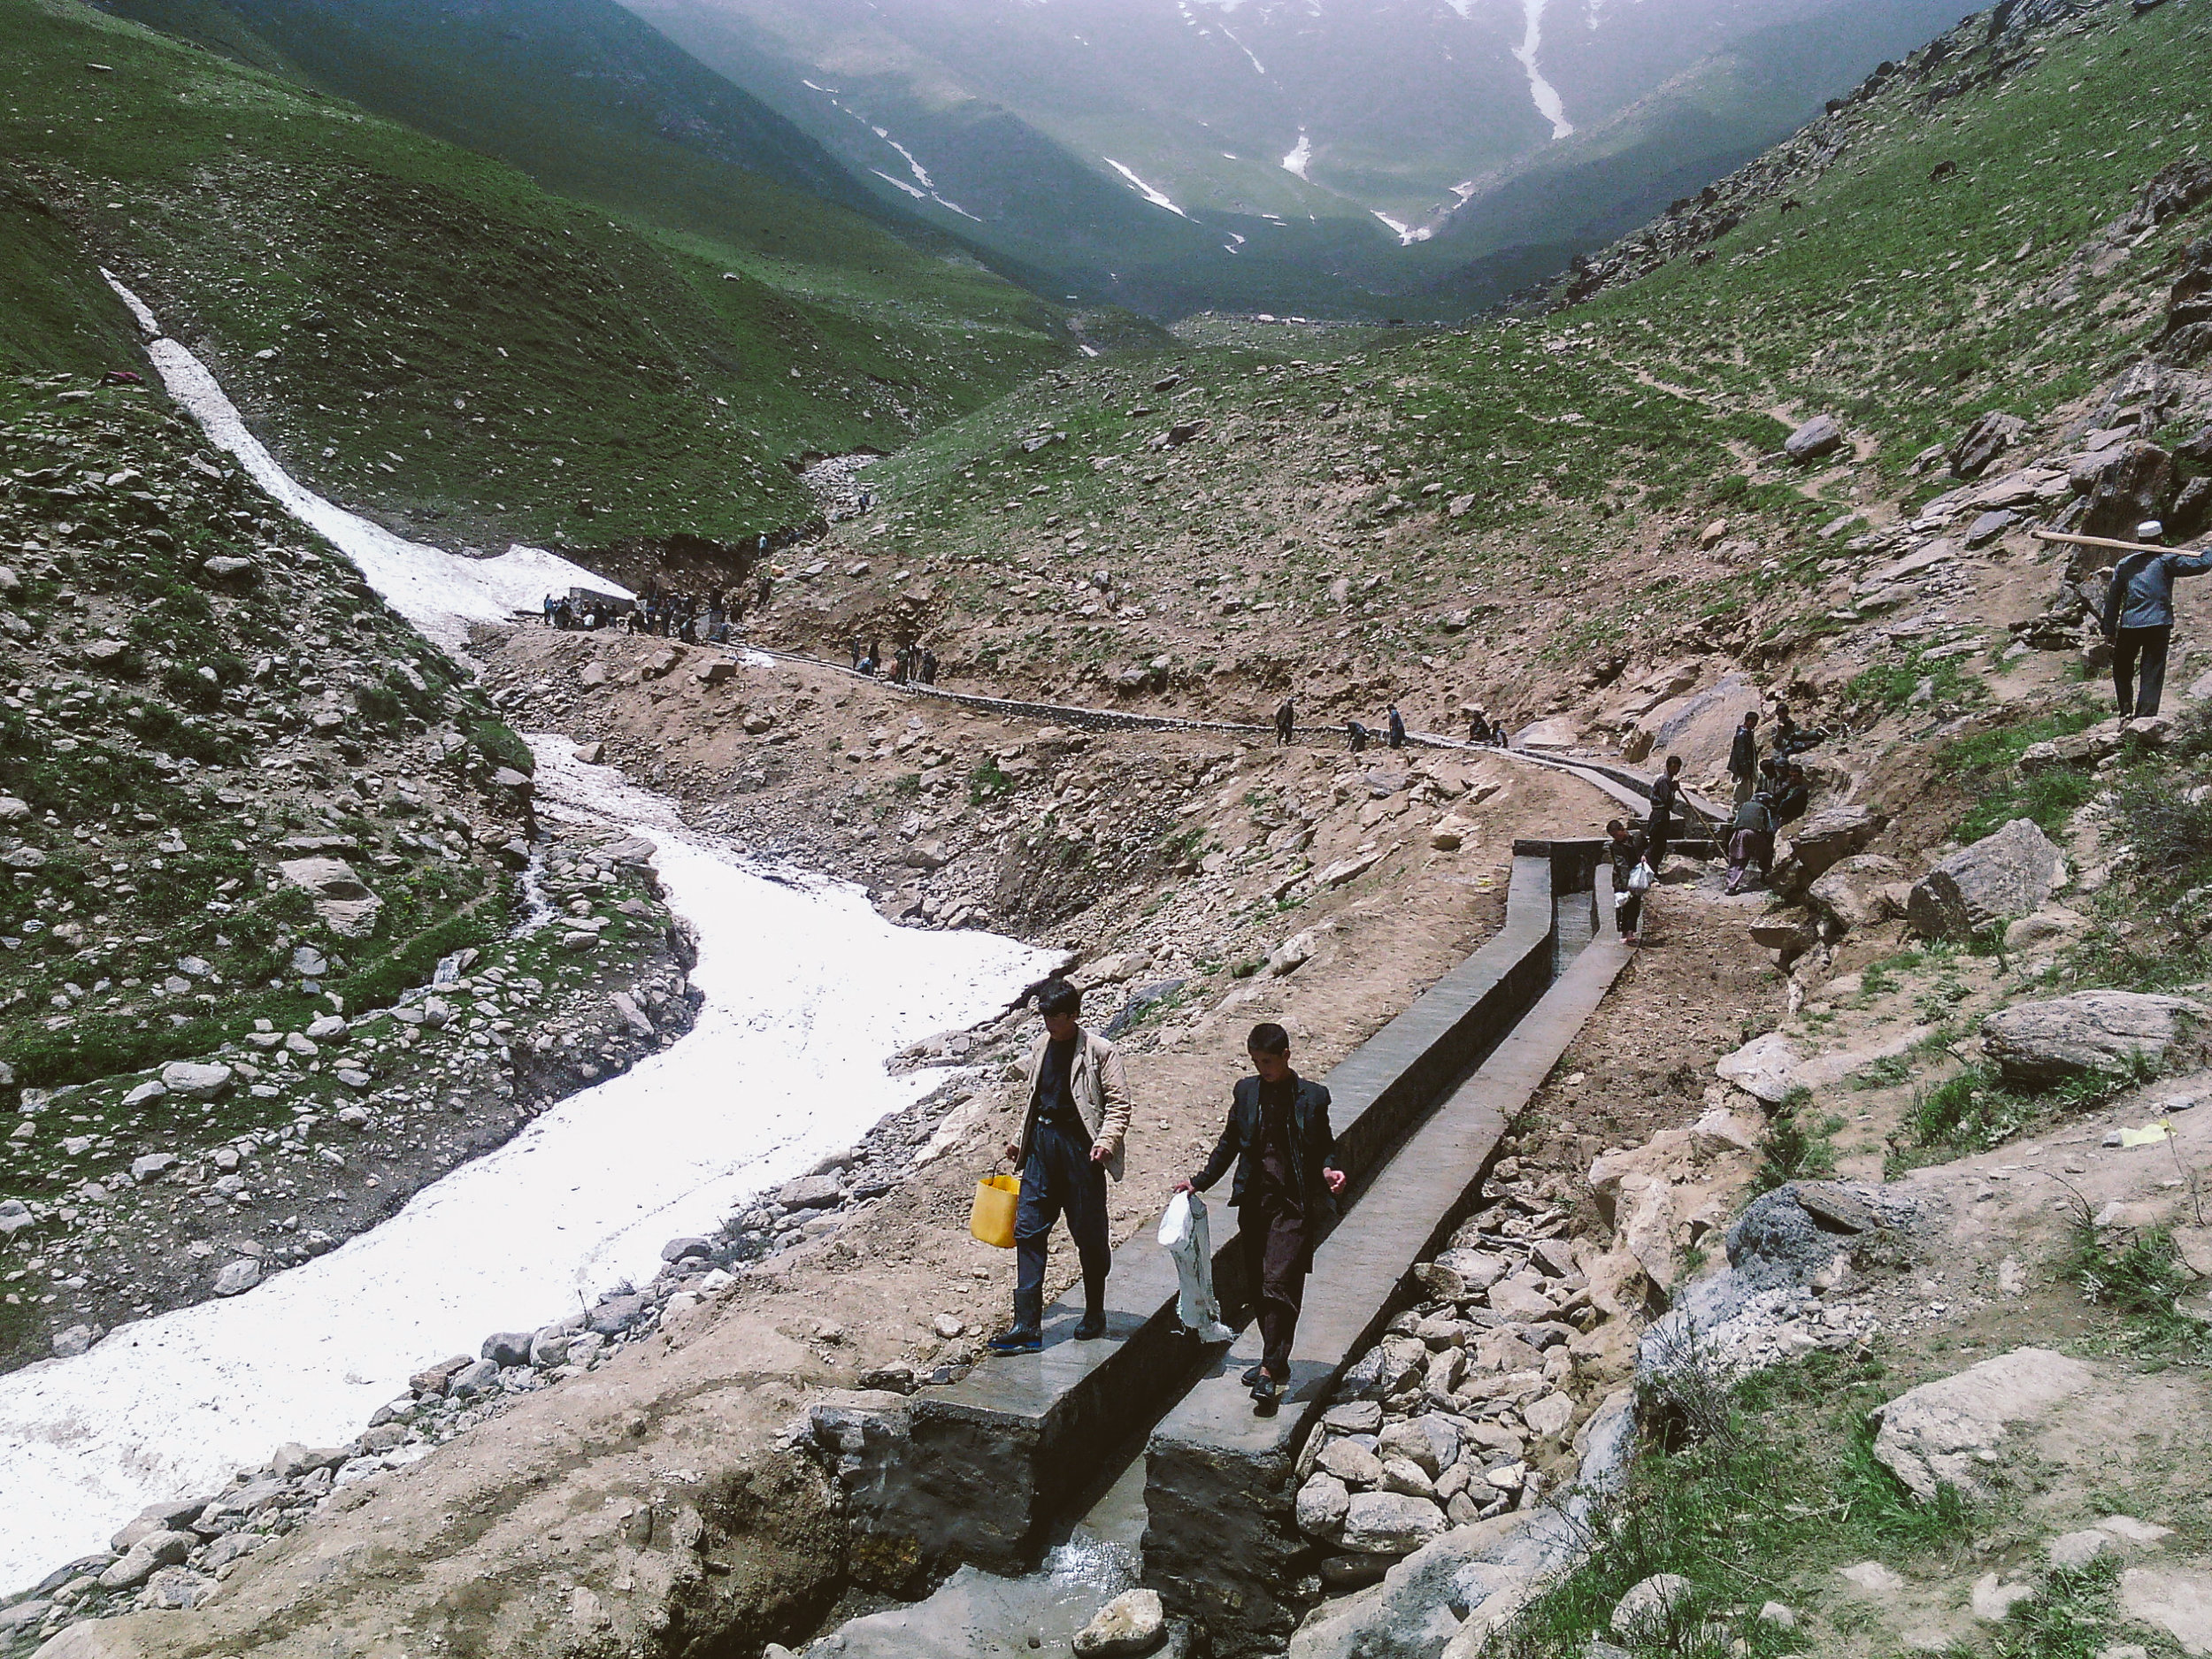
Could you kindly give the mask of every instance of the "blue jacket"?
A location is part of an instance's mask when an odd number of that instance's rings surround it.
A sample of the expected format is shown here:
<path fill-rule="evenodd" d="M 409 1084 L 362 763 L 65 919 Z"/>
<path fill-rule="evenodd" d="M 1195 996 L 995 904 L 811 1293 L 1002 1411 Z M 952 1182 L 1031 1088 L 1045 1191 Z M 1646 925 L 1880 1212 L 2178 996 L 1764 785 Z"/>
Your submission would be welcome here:
<path fill-rule="evenodd" d="M 2123 557 L 2114 567 L 2101 619 L 2103 633 L 2109 638 L 2121 629 L 2167 627 L 2173 624 L 2172 584 L 2177 578 L 2212 572 L 2212 556 L 2178 551 L 2131 553 Z"/>

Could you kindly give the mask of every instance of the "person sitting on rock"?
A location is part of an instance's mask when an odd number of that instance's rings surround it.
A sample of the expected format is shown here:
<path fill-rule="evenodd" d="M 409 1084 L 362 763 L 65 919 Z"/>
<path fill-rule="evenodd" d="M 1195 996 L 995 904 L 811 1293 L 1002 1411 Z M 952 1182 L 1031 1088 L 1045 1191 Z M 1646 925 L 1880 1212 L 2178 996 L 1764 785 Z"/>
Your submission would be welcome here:
<path fill-rule="evenodd" d="M 1363 723 L 1356 719 L 1348 720 L 1346 728 L 1349 752 L 1356 755 L 1363 752 L 1371 734 Z"/>
<path fill-rule="evenodd" d="M 1178 1193 L 1210 1188 L 1236 1163 L 1230 1204 L 1237 1209 L 1248 1293 L 1254 1300 L 1263 1347 L 1261 1362 L 1243 1374 L 1259 1415 L 1272 1416 L 1290 1376 L 1290 1354 L 1315 1248 L 1335 1214 L 1334 1199 L 1346 1184 L 1329 1119 L 1330 1094 L 1325 1087 L 1299 1076 L 1290 1065 L 1290 1041 L 1280 1024 L 1263 1023 L 1252 1027 L 1246 1048 L 1256 1075 L 1237 1081 L 1226 1125 L 1203 1169 L 1175 1188 Z"/>
<path fill-rule="evenodd" d="M 1030 1050 L 1026 1069 L 1026 1110 L 1020 1139 L 1004 1148 L 1021 1171 L 1015 1232 L 1018 1274 L 1012 1325 L 987 1344 L 994 1354 L 1036 1353 L 1042 1348 L 1043 1285 L 1049 1234 L 1064 1211 L 1079 1253 L 1087 1310 L 1073 1334 L 1078 1340 L 1094 1340 L 1106 1333 L 1105 1287 L 1111 1260 L 1106 1179 L 1121 1179 L 1132 1104 L 1122 1060 L 1112 1043 L 1079 1025 L 1081 993 L 1064 981 L 1048 980 L 1037 988 L 1036 1003 L 1046 1029 Z"/>
<path fill-rule="evenodd" d="M 1793 760 L 1786 763 L 1781 769 L 1780 786 L 1772 801 L 1771 807 L 1776 827 L 1785 825 L 1802 817 L 1809 806 L 1810 784 L 1801 764 Z"/>

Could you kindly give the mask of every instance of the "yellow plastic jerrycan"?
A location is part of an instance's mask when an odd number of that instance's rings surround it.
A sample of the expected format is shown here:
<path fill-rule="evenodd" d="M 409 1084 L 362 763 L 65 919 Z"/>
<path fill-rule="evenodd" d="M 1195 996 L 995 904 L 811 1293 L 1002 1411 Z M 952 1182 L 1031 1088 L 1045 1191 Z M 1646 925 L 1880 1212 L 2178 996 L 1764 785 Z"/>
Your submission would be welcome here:
<path fill-rule="evenodd" d="M 979 1179 L 969 1224 L 972 1234 L 979 1241 L 996 1248 L 1011 1248 L 1014 1244 L 1020 1180 L 1012 1174 L 994 1174 Z"/>

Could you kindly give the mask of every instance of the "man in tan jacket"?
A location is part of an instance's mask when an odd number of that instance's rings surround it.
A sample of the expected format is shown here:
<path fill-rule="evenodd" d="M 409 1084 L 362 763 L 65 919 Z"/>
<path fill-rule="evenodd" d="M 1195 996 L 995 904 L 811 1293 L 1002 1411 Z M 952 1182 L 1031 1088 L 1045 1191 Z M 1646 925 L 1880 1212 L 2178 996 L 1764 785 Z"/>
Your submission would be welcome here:
<path fill-rule="evenodd" d="M 1004 1148 L 1022 1171 L 1015 1232 L 1018 1272 L 1012 1326 L 987 1345 L 997 1354 L 1036 1352 L 1041 1348 L 1044 1273 L 1049 1233 L 1063 1211 L 1078 1249 L 1086 1291 L 1086 1314 L 1073 1334 L 1079 1340 L 1094 1340 L 1105 1332 L 1104 1286 L 1110 1263 L 1106 1180 L 1121 1179 L 1132 1107 L 1122 1061 L 1112 1044 L 1079 1025 L 1080 992 L 1063 982 L 1052 980 L 1040 989 L 1036 1002 L 1046 1028 L 1031 1050 L 1026 1069 L 1026 1109 L 1021 1138 Z"/>

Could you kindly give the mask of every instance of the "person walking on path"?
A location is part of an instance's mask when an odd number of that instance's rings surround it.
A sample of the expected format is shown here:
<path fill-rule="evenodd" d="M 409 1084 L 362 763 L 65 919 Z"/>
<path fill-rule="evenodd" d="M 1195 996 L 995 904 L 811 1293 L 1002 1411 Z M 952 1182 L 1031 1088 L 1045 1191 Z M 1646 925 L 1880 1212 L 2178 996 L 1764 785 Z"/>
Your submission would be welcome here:
<path fill-rule="evenodd" d="M 1394 704 L 1389 707 L 1387 726 L 1387 746 L 1393 750 L 1403 749 L 1406 739 L 1406 728 L 1399 709 Z"/>
<path fill-rule="evenodd" d="M 2118 711 L 2122 718 L 2147 717 L 2159 713 L 2173 624 L 2172 588 L 2175 579 L 2212 572 L 2212 554 L 2180 550 L 2164 551 L 2153 548 L 2123 555 L 2113 569 L 2100 619 L 2103 634 L 2113 648 L 2112 670 Z M 2163 538 L 2163 525 L 2147 520 L 2136 528 L 2137 541 L 2154 544 Z"/>
<path fill-rule="evenodd" d="M 1662 868 L 1671 833 L 1674 813 L 1683 797 L 1678 780 L 1683 763 L 1678 754 L 1667 756 L 1663 774 L 1654 783 L 1650 797 L 1647 833 L 1649 848 L 1648 861 L 1655 873 Z"/>
<path fill-rule="evenodd" d="M 1648 841 L 1642 833 L 1633 831 L 1626 822 L 1617 819 L 1608 822 L 1606 852 L 1612 865 L 1612 883 L 1617 929 L 1624 943 L 1633 946 L 1638 942 L 1644 895 L 1631 880 L 1637 868 L 1647 862 Z"/>
<path fill-rule="evenodd" d="M 1008 1143 L 1004 1152 L 1021 1170 L 1015 1232 L 1018 1274 L 1012 1325 L 987 1344 L 995 1354 L 1018 1354 L 1041 1350 L 1044 1278 L 1049 1234 L 1063 1213 L 1078 1250 L 1087 1310 L 1073 1335 L 1079 1340 L 1094 1340 L 1105 1333 L 1105 1287 L 1111 1256 L 1108 1230 L 1107 1179 L 1120 1180 L 1132 1108 L 1123 1063 L 1114 1045 L 1079 1025 L 1080 992 L 1063 981 L 1048 981 L 1038 990 L 1037 1005 L 1046 1029 L 1031 1048 L 1026 1068 L 1026 1108 L 1020 1141 Z"/>
<path fill-rule="evenodd" d="M 1236 1170 L 1230 1202 L 1237 1211 L 1248 1295 L 1254 1304 L 1263 1347 L 1261 1363 L 1244 1374 L 1259 1415 L 1272 1416 L 1289 1378 L 1290 1354 L 1314 1250 L 1334 1212 L 1334 1200 L 1345 1184 L 1329 1119 L 1330 1093 L 1325 1086 L 1300 1077 L 1291 1066 L 1289 1036 L 1279 1024 L 1262 1023 L 1248 1035 L 1248 1054 L 1256 1075 L 1238 1080 L 1226 1125 L 1204 1168 L 1174 1189 L 1180 1192 L 1211 1188 L 1235 1161 Z"/>
<path fill-rule="evenodd" d="M 1747 712 L 1732 738 L 1727 770 L 1735 782 L 1734 802 L 1740 807 L 1750 799 L 1755 789 L 1759 767 L 1759 749 L 1757 731 L 1758 713 Z"/>
<path fill-rule="evenodd" d="M 1274 711 L 1274 723 L 1277 746 L 1287 746 L 1291 743 L 1295 720 L 1294 698 L 1286 697 Z"/>

